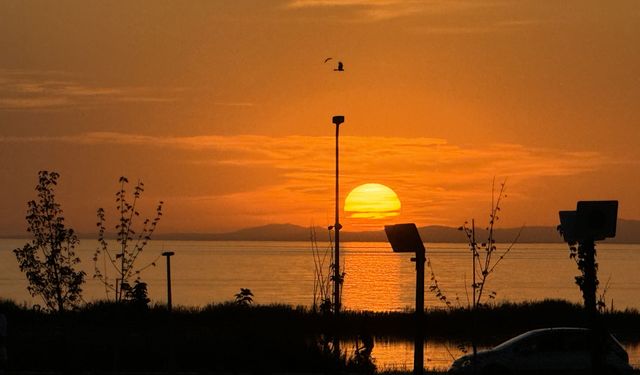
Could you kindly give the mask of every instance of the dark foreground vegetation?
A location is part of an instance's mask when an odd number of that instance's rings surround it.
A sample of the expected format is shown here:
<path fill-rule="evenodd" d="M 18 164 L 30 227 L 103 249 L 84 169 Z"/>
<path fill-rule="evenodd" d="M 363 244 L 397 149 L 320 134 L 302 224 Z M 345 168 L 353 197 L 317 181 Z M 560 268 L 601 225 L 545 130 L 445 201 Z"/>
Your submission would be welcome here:
<path fill-rule="evenodd" d="M 198 308 L 179 308 L 170 313 L 162 306 L 148 308 L 132 305 L 109 303 L 94 303 L 75 311 L 58 314 L 43 313 L 8 301 L 0 301 L 0 311 L 7 316 L 9 331 L 7 343 L 10 370 L 21 371 L 99 372 L 104 371 L 163 371 L 172 370 L 199 372 L 371 372 L 374 368 L 362 364 L 350 353 L 337 358 L 326 351 L 323 343 L 330 340 L 332 333 L 338 331 L 344 339 L 354 340 L 358 335 L 368 334 L 380 339 L 413 340 L 413 315 L 409 312 L 345 312 L 336 325 L 332 318 L 301 308 L 280 305 L 260 306 L 241 306 L 229 303 Z M 544 301 L 535 303 L 503 304 L 479 310 L 474 320 L 469 311 L 463 309 L 429 310 L 426 315 L 425 338 L 429 340 L 469 343 L 473 326 L 480 345 L 491 345 L 526 330 L 543 327 L 562 326 L 585 326 L 582 306 L 562 301 Z M 623 341 L 640 342 L 640 312 L 634 310 L 605 313 L 603 317 L 608 329 Z"/>

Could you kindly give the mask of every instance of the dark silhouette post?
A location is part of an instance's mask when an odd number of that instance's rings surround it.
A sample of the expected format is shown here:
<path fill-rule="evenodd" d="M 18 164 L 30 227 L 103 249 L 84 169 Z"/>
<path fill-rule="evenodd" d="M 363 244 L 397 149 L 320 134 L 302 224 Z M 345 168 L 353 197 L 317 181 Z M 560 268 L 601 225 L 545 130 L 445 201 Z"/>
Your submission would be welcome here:
<path fill-rule="evenodd" d="M 585 307 L 589 314 L 590 323 L 593 325 L 597 312 L 596 294 L 597 288 L 597 268 L 595 260 L 595 242 L 591 239 L 580 241 L 579 245 L 584 253 L 584 285 L 584 299 Z"/>
<path fill-rule="evenodd" d="M 172 302 L 171 279 L 171 265 L 170 260 L 171 256 L 176 255 L 173 251 L 162 252 L 162 256 L 166 256 L 167 274 L 167 305 L 169 313 L 167 317 L 168 341 L 167 350 L 168 348 L 168 356 L 167 360 L 168 372 L 170 374 L 174 374 L 176 365 L 175 357 L 174 344 L 175 339 L 174 334 L 174 330 L 172 318 Z"/>
<path fill-rule="evenodd" d="M 476 220 L 472 219 L 472 244 L 471 248 L 472 252 L 472 296 L 473 298 L 472 307 L 475 311 L 476 303 L 476 259 L 475 236 L 475 221 Z M 474 350 L 474 356 L 475 354 L 475 348 Z"/>
<path fill-rule="evenodd" d="M 417 229 L 415 223 L 408 223 L 385 226 L 385 232 L 394 252 L 415 252 L 415 256 L 410 260 L 416 262 L 416 300 L 415 323 L 414 360 L 414 375 L 422 375 L 424 371 L 424 277 L 426 257 L 426 250 Z"/>
<path fill-rule="evenodd" d="M 477 364 L 477 349 L 476 326 L 476 315 L 477 301 L 476 292 L 477 288 L 476 281 L 476 260 L 478 256 L 476 245 L 475 232 L 475 221 L 476 220 L 472 219 L 472 244 L 471 248 L 472 252 L 472 269 L 473 281 L 472 288 L 473 292 L 472 313 L 472 326 L 471 331 L 473 362 L 472 364 L 473 368 L 473 374 L 477 373 L 476 372 Z"/>
<path fill-rule="evenodd" d="M 570 244 L 575 252 L 573 256 L 577 258 L 579 267 L 583 274 L 578 283 L 582 292 L 586 311 L 589 317 L 590 324 L 594 325 L 597 319 L 597 311 L 596 292 L 598 283 L 597 276 L 595 241 L 602 240 L 615 237 L 617 220 L 618 201 L 578 201 L 576 211 L 559 211 L 561 224 L 558 228 L 566 242 Z M 577 250 L 573 245 L 578 244 Z"/>
<path fill-rule="evenodd" d="M 602 240 L 615 237 L 617 220 L 618 201 L 578 201 L 576 211 L 559 211 L 561 224 L 557 227 L 564 239 L 570 245 L 571 256 L 575 257 L 582 275 L 576 278 L 578 284 L 583 295 L 585 309 L 588 323 L 591 328 L 591 365 L 593 374 L 598 374 L 602 371 L 603 348 L 606 331 L 598 312 L 596 294 L 598 286 L 595 241 Z"/>
<path fill-rule="evenodd" d="M 167 301 L 168 311 L 171 312 L 172 310 L 172 301 L 171 280 L 171 268 L 170 257 L 174 255 L 175 254 L 172 250 L 167 252 L 163 252 L 162 255 L 166 257 L 167 273 Z"/>
<path fill-rule="evenodd" d="M 335 234 L 334 274 L 334 312 L 337 317 L 339 315 L 341 307 L 341 295 L 340 290 L 342 281 L 342 277 L 340 271 L 340 230 L 342 226 L 339 221 L 339 139 L 339 127 L 345 120 L 344 116 L 337 115 L 332 118 L 333 125 L 334 123 L 336 127 L 335 138 L 335 222 L 334 226 Z"/>
<path fill-rule="evenodd" d="M 416 257 L 411 260 L 416 262 L 416 309 L 415 313 L 416 327 L 416 336 L 414 344 L 414 375 L 422 375 L 424 366 L 424 277 L 426 257 L 426 252 L 423 245 L 420 249 L 416 249 L 415 256 Z"/>
<path fill-rule="evenodd" d="M 0 311 L 0 374 L 5 374 L 7 370 L 8 361 L 7 350 L 7 319 L 5 315 Z"/>
<path fill-rule="evenodd" d="M 582 291 L 585 309 L 587 314 L 587 320 L 588 324 L 591 329 L 590 343 L 591 349 L 591 358 L 592 374 L 597 375 L 602 371 L 603 341 L 605 328 L 601 324 L 597 307 L 597 299 L 596 295 L 598 282 L 597 275 L 597 267 L 595 259 L 596 252 L 595 247 L 595 241 L 591 238 L 578 241 L 579 251 L 584 254 L 584 259 L 582 287 Z"/>
<path fill-rule="evenodd" d="M 340 354 L 339 325 L 338 319 L 340 314 L 341 304 L 341 292 L 342 276 L 340 272 L 340 230 L 342 226 L 339 222 L 339 127 L 344 121 L 344 116 L 340 115 L 333 116 L 332 121 L 336 128 L 335 143 L 335 220 L 334 227 L 335 233 L 334 272 L 333 276 L 334 286 L 334 306 L 335 330 L 333 344 L 333 349 L 335 353 Z"/>

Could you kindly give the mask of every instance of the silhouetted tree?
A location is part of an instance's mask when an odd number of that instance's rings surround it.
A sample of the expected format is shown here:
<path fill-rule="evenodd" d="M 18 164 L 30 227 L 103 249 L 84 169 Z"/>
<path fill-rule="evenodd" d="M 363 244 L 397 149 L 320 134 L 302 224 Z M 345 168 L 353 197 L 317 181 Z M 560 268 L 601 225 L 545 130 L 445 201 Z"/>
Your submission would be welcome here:
<path fill-rule="evenodd" d="M 119 220 L 115 227 L 118 246 L 118 251 L 110 250 L 106 238 L 106 213 L 102 207 L 97 210 L 98 221 L 97 225 L 99 230 L 98 237 L 99 245 L 94 254 L 94 277 L 103 283 L 108 299 L 110 290 L 114 292 L 116 302 L 122 301 L 135 286 L 131 287 L 130 278 L 135 277 L 136 285 L 143 285 L 146 294 L 146 283 L 142 283 L 140 279 L 141 271 L 151 266 L 155 266 L 155 261 L 143 267 L 135 269 L 134 264 L 138 257 L 150 240 L 161 218 L 163 202 L 159 201 L 154 219 L 144 219 L 142 226 L 136 233 L 134 220 L 141 215 L 136 208 L 144 190 L 144 185 L 140 180 L 134 189 L 132 201 L 127 197 L 126 186 L 129 180 L 125 177 L 119 177 L 120 188 L 116 194 L 116 204 Z M 109 263 L 117 275 L 114 282 L 107 277 L 107 267 Z M 103 270 L 100 269 L 98 261 L 103 256 Z"/>
<path fill-rule="evenodd" d="M 486 242 L 477 243 L 475 236 L 475 224 L 472 222 L 471 228 L 466 221 L 458 230 L 463 231 L 468 241 L 469 248 L 472 252 L 474 271 L 474 282 L 472 283 L 473 299 L 471 307 L 481 306 L 487 281 L 489 277 L 495 270 L 498 265 L 511 250 L 517 242 L 524 227 L 521 227 L 514 240 L 500 254 L 496 245 L 495 232 L 495 226 L 499 218 L 502 200 L 507 197 L 505 192 L 506 180 L 500 186 L 499 191 L 495 187 L 495 180 L 492 187 L 492 203 L 488 226 L 485 229 L 487 236 Z M 495 298 L 496 292 L 491 290 L 487 296 L 490 300 Z"/>
<path fill-rule="evenodd" d="M 27 231 L 33 235 L 33 240 L 22 247 L 14 250 L 21 271 L 25 273 L 29 284 L 27 288 L 32 296 L 40 296 L 48 310 L 61 312 L 77 307 L 81 300 L 82 285 L 84 281 L 85 272 L 75 270 L 75 266 L 79 264 L 80 260 L 76 255 L 74 250 L 79 241 L 73 229 L 65 227 L 63 213 L 60 205 L 56 202 L 54 189 L 57 184 L 59 174 L 55 172 L 39 171 L 39 181 L 36 188 L 38 199 L 27 202 L 28 210 L 26 218 L 28 225 Z"/>
<path fill-rule="evenodd" d="M 502 200 L 507 197 L 505 192 L 506 180 L 500 184 L 500 189 L 496 190 L 495 177 L 492 186 L 492 199 L 488 225 L 485 229 L 487 233 L 487 240 L 479 244 L 476 242 L 475 221 L 472 220 L 471 228 L 466 221 L 459 229 L 464 232 L 467 238 L 469 247 L 472 253 L 473 270 L 472 297 L 472 304 L 469 306 L 474 313 L 472 317 L 474 321 L 471 326 L 475 326 L 475 314 L 476 308 L 485 305 L 482 301 L 484 294 L 487 281 L 489 277 L 495 270 L 498 265 L 511 250 L 519 238 L 524 227 L 521 227 L 519 232 L 509 246 L 500 253 L 497 249 L 494 229 L 499 217 Z M 472 339 L 473 360 L 475 364 L 477 357 L 477 345 L 474 328 L 471 333 Z M 495 299 L 496 291 L 490 291 L 487 296 L 489 300 Z"/>
<path fill-rule="evenodd" d="M 124 299 L 128 302 L 136 306 L 141 307 L 148 307 L 148 303 L 150 302 L 148 295 L 147 283 L 143 282 L 139 280 L 135 280 L 133 287 L 128 284 L 122 284 L 122 288 L 125 292 Z"/>
<path fill-rule="evenodd" d="M 235 302 L 237 305 L 244 306 L 248 306 L 252 304 L 254 295 L 249 288 L 241 288 L 239 293 L 235 294 Z"/>

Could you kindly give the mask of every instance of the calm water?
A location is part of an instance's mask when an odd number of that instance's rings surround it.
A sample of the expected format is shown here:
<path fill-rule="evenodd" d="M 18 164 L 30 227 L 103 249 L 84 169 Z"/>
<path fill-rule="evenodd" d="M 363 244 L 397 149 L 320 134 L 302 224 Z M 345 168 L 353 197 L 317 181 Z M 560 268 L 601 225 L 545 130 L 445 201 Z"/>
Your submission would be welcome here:
<path fill-rule="evenodd" d="M 151 243 L 140 257 L 137 264 L 145 265 L 157 259 L 157 266 L 148 268 L 142 276 L 149 285 L 150 296 L 153 301 L 162 302 L 166 300 L 164 258 L 156 259 L 163 250 L 174 250 L 176 254 L 172 259 L 173 304 L 200 306 L 208 303 L 228 301 L 242 288 L 250 288 L 255 295 L 255 303 L 266 304 L 276 302 L 297 305 L 311 305 L 313 298 L 314 264 L 309 242 L 240 242 L 164 241 Z M 394 254 L 387 243 L 346 243 L 341 246 L 346 274 L 343 296 L 345 308 L 357 310 L 400 310 L 414 305 L 415 269 L 409 254 Z M 487 284 L 488 290 L 497 292 L 497 300 L 521 301 L 548 298 L 561 298 L 580 303 L 581 297 L 574 280 L 577 270 L 575 263 L 569 259 L 566 244 L 518 244 L 497 268 Z M 601 244 L 598 248 L 599 275 L 602 286 L 608 282 L 607 301 L 620 310 L 627 307 L 640 309 L 640 245 Z M 464 244 L 427 244 L 427 253 L 440 286 L 450 300 L 466 305 L 465 284 L 471 284 L 471 256 Z M 38 303 L 26 293 L 26 280 L 18 269 L 12 249 L 24 245 L 25 240 L 0 240 L 0 296 L 29 304 Z M 382 364 L 400 366 L 412 363 L 412 344 L 378 342 L 374 354 Z M 452 358 L 441 344 L 427 344 L 427 366 L 445 367 Z M 78 252 L 87 275 L 93 275 L 92 255 L 96 245 L 96 240 L 82 240 Z M 89 276 L 84 295 L 87 300 L 105 297 L 104 288 Z M 426 304 L 432 307 L 443 306 L 432 295 L 427 293 Z M 640 363 L 638 348 L 629 347 L 633 363 Z M 459 355 L 454 345 L 450 345 L 452 354 Z M 323 250 L 328 244 L 319 243 Z"/>

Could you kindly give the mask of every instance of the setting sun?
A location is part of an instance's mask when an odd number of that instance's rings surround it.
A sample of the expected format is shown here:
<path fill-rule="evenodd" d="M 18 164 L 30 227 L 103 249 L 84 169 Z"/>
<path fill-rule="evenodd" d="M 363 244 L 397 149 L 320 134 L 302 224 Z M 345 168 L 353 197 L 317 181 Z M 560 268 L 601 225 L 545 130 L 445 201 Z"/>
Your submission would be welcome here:
<path fill-rule="evenodd" d="M 368 183 L 356 187 L 346 196 L 344 210 L 348 213 L 350 218 L 373 219 L 381 219 L 400 215 L 398 214 L 401 207 L 401 203 L 396 193 L 391 189 L 385 185 L 374 183 Z"/>

